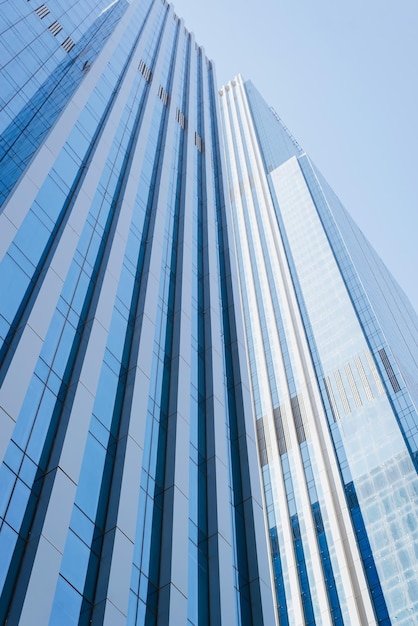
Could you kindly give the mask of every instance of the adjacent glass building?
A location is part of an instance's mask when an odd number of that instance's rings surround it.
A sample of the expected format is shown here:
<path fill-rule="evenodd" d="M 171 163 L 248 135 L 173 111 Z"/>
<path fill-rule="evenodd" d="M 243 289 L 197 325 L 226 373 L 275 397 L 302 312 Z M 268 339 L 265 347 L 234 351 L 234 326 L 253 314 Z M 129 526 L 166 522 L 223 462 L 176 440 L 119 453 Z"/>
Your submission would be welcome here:
<path fill-rule="evenodd" d="M 0 1 L 0 592 L 0 622 L 9 625 L 212 626 L 413 624 L 418 618 L 417 428 L 418 380 L 417 318 L 409 303 L 312 163 L 252 85 L 239 77 L 218 91 L 213 65 L 169 5 L 161 0 L 50 0 L 45 3 Z"/>
<path fill-rule="evenodd" d="M 241 296 L 244 313 L 247 352 L 274 579 L 280 625 L 418 624 L 418 451 L 417 389 L 418 375 L 418 320 L 407 299 L 303 150 L 253 86 L 239 76 L 220 90 L 221 113 Z"/>

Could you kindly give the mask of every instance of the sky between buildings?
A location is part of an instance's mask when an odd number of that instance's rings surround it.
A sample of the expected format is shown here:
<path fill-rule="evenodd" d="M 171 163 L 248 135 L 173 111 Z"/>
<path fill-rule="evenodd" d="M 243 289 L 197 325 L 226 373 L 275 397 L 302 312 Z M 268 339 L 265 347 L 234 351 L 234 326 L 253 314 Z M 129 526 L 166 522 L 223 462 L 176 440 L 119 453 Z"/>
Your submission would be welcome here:
<path fill-rule="evenodd" d="M 246 0 L 175 0 L 176 12 L 216 64 L 218 85 L 226 83 L 238 73 L 252 80 L 269 105 L 273 106 L 299 142 L 319 168 L 407 294 L 418 312 L 418 207 L 417 194 L 418 172 L 418 0 L 353 0 L 346 2 L 331 0 Z"/>

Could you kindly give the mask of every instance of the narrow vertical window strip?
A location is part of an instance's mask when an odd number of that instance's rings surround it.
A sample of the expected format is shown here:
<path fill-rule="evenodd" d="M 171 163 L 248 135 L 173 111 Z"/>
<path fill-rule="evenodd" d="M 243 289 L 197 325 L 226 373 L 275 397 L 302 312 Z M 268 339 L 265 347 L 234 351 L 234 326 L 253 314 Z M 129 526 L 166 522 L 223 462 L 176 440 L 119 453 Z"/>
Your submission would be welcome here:
<path fill-rule="evenodd" d="M 348 415 L 351 413 L 351 409 L 346 392 L 342 379 L 340 371 L 336 370 L 334 373 L 334 376 L 339 394 L 344 410 L 345 414 Z"/>
<path fill-rule="evenodd" d="M 283 429 L 285 440 L 287 451 L 291 450 L 292 448 L 292 441 L 290 435 L 288 417 L 287 412 L 284 406 L 282 406 L 281 409 L 281 414 Z"/>
<path fill-rule="evenodd" d="M 280 407 L 277 407 L 274 411 L 274 418 L 275 430 L 277 441 L 279 453 L 281 455 L 287 452 L 286 440 L 285 437 L 282 418 L 282 413 Z"/>
<path fill-rule="evenodd" d="M 334 395 L 330 379 L 327 375 L 324 379 L 325 387 L 325 388 L 331 409 L 333 415 L 334 421 L 335 422 L 340 419 L 340 417 Z"/>
<path fill-rule="evenodd" d="M 368 401 L 372 401 L 374 398 L 373 393 L 366 375 L 362 361 L 360 356 L 356 356 L 355 361 L 356 367 L 358 372 Z"/>
<path fill-rule="evenodd" d="M 305 429 L 303 423 L 300 402 L 301 396 L 294 396 L 290 398 L 291 403 L 292 413 L 298 442 L 299 444 L 303 443 L 306 439 Z"/>
<path fill-rule="evenodd" d="M 301 419 L 303 430 L 304 428 L 305 440 L 309 439 L 310 435 L 309 426 L 309 421 L 307 417 L 304 400 L 304 396 L 301 392 L 297 397 L 298 397 L 298 401 L 300 410 Z"/>
<path fill-rule="evenodd" d="M 366 353 L 366 357 L 374 380 L 379 394 L 381 395 L 384 394 L 384 388 L 379 374 L 377 370 L 376 365 L 372 356 L 370 352 L 368 350 Z"/>
<path fill-rule="evenodd" d="M 268 459 L 267 449 L 265 435 L 263 417 L 256 420 L 256 427 L 258 446 L 259 455 L 261 467 L 263 467 L 268 464 L 269 460 Z"/>
<path fill-rule="evenodd" d="M 393 370 L 392 366 L 388 358 L 386 351 L 383 348 L 378 351 L 384 367 L 390 382 L 393 390 L 395 393 L 399 392 L 401 388 Z"/>
<path fill-rule="evenodd" d="M 345 371 L 349 384 L 354 401 L 357 408 L 363 405 L 362 403 L 358 389 L 355 381 L 351 367 L 349 363 L 346 363 L 344 367 Z"/>

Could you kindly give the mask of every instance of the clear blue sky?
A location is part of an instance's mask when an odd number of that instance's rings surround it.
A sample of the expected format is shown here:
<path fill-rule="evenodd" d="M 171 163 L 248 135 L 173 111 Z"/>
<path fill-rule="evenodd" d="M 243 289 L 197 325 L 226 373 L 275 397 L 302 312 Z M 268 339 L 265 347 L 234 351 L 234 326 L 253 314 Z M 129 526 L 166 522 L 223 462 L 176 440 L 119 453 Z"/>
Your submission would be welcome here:
<path fill-rule="evenodd" d="M 417 195 L 418 165 L 418 0 L 352 0 L 346 3 L 327 0 L 259 0 L 253 3 L 240 0 L 178 0 L 174 2 L 177 14 L 185 19 L 186 25 L 216 64 L 218 85 L 225 83 L 238 73 L 253 81 L 268 103 L 275 108 L 301 145 L 307 151 L 406 292 L 414 306 L 418 311 L 418 206 Z"/>

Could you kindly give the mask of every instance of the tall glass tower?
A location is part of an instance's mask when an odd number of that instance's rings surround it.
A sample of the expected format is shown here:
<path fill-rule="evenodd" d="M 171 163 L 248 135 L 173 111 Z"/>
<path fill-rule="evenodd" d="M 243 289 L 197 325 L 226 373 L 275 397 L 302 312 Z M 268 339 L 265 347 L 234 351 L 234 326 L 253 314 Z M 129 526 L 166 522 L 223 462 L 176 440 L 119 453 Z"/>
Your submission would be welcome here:
<path fill-rule="evenodd" d="M 169 5 L 163 0 L 48 0 L 43 4 L 19 0 L 0 3 L 0 621 L 9 626 L 192 626 L 411 625 L 418 617 L 417 429 L 418 379 L 417 318 L 398 287 L 307 156 L 251 84 L 238 77 L 218 92 L 213 65 Z"/>
<path fill-rule="evenodd" d="M 211 63 L 167 3 L 156 0 L 125 2 L 47 0 L 42 6 L 29 2 L 1 3 L 2 70 L 0 264 L 0 624 L 27 625 L 274 624 L 275 617 L 252 413 L 234 259 L 230 251 L 230 225 L 224 197 L 224 169 L 218 131 L 217 95 Z"/>
<path fill-rule="evenodd" d="M 259 454 L 280 624 L 383 624 L 413 625 L 418 619 L 418 480 L 417 476 L 418 454 L 418 318 L 402 292 L 304 151 L 251 84 L 239 76 L 219 91 L 239 278 Z"/>

